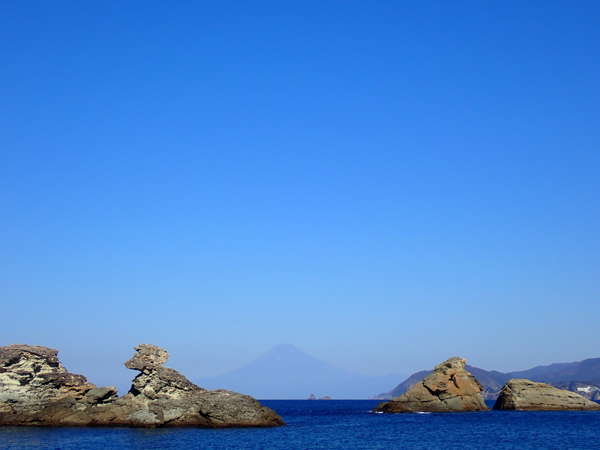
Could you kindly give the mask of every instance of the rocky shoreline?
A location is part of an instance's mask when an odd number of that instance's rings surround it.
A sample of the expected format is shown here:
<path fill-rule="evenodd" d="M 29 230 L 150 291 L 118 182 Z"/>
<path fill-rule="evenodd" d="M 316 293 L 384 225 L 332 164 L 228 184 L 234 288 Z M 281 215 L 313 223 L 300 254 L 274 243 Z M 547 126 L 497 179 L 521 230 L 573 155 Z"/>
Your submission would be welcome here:
<path fill-rule="evenodd" d="M 251 397 L 222 389 L 209 391 L 196 385 L 175 370 L 163 366 L 169 355 L 163 348 L 141 343 L 136 349 L 135 355 L 125 363 L 127 368 L 139 371 L 128 394 L 120 398 L 113 386 L 99 388 L 88 382 L 84 376 L 68 372 L 60 363 L 57 350 L 45 347 L 16 344 L 0 348 L 0 426 L 48 426 L 131 427 L 198 427 L 215 428 L 238 427 L 272 427 L 285 425 L 280 416 Z"/>

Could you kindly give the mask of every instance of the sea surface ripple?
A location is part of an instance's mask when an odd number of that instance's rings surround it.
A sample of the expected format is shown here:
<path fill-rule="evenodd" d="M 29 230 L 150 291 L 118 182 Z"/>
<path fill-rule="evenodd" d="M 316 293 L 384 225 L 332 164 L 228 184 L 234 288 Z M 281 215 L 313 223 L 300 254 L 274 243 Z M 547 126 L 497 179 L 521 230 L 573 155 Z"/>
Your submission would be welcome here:
<path fill-rule="evenodd" d="M 289 426 L 267 429 L 135 429 L 121 428 L 28 428 L 0 427 L 0 449 L 100 449 L 104 450 L 139 449 L 277 449 L 358 449 L 373 450 L 396 449 L 600 449 L 600 412 L 510 412 L 500 411 L 465 413 L 401 414 L 375 414 L 368 412 L 379 402 L 364 400 L 266 400 L 264 404 L 276 410 Z"/>

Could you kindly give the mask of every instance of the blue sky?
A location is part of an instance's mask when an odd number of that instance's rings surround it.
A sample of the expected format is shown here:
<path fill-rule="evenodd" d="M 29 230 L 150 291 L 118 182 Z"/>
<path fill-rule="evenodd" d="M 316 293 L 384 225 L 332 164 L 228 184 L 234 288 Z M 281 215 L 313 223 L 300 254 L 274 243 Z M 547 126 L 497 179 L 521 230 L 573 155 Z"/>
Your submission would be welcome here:
<path fill-rule="evenodd" d="M 212 376 L 241 366 L 280 342 L 291 343 L 315 357 L 350 370 L 373 375 L 426 369 L 455 354 L 482 368 L 506 371 L 597 356 L 600 255 L 600 148 L 600 3 L 593 1 L 390 2 L 327 1 L 269 2 L 58 2 L 6 1 L 0 5 L 0 289 L 3 311 L 0 344 L 27 343 L 57 347 L 66 366 L 103 385 L 115 377 L 132 378 L 121 366 L 140 341 L 163 346 L 172 354 L 170 365 L 193 377 Z"/>

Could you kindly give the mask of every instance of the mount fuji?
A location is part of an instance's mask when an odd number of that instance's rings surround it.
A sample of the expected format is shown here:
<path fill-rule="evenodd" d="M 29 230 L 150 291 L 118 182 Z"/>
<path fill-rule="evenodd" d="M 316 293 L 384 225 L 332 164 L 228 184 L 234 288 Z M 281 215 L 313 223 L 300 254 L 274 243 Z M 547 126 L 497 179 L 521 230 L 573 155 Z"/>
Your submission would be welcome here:
<path fill-rule="evenodd" d="M 326 396 L 336 399 L 366 399 L 407 377 L 399 374 L 390 374 L 378 377 L 360 374 L 336 367 L 313 357 L 288 344 L 280 344 L 246 365 L 227 373 L 213 377 L 195 380 L 197 384 L 210 390 L 221 388 L 247 394 L 259 399 L 306 399 L 313 393 L 317 398 Z"/>

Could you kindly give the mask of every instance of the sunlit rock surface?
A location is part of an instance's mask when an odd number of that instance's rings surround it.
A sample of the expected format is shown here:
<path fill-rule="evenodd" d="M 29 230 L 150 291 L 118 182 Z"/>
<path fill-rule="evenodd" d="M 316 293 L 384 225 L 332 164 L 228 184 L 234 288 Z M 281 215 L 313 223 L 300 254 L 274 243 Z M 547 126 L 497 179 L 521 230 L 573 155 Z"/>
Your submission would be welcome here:
<path fill-rule="evenodd" d="M 573 392 L 557 388 L 544 383 L 533 382 L 525 379 L 512 379 L 502 389 L 493 409 L 510 410 L 600 410 L 600 404 L 591 401 Z"/>
<path fill-rule="evenodd" d="M 401 395 L 388 402 L 380 403 L 373 411 L 378 412 L 394 413 L 399 412 L 428 412 L 473 411 L 489 411 L 481 394 L 483 387 L 465 368 L 466 360 L 457 357 L 453 357 L 435 367 L 434 371 L 423 380 Z"/>
<path fill-rule="evenodd" d="M 24 345 L 13 345 L 0 348 L 0 425 L 9 426 L 118 426 L 141 427 L 268 427 L 285 425 L 276 413 L 249 396 L 223 390 L 208 391 L 192 383 L 175 370 L 163 366 L 169 355 L 163 348 L 141 343 L 136 349 L 136 354 L 125 363 L 128 368 L 140 371 L 127 395 L 119 398 L 114 387 L 98 387 L 88 382 L 84 376 L 69 373 L 60 363 L 57 357 L 58 351 L 44 347 Z"/>

